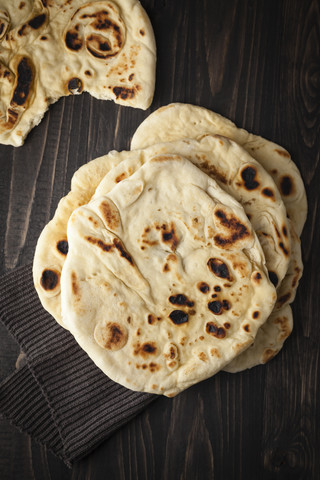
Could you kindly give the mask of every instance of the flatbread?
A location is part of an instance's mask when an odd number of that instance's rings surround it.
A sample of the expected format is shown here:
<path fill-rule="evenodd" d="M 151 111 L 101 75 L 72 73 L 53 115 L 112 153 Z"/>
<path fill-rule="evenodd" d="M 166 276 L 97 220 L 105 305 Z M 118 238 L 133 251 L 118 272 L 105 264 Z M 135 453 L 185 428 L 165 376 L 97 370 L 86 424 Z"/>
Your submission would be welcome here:
<path fill-rule="evenodd" d="M 178 154 L 189 160 L 203 171 L 213 178 L 221 187 L 243 205 L 244 210 L 249 218 L 262 246 L 266 260 L 266 265 L 273 283 L 278 287 L 287 272 L 290 258 L 290 243 L 289 222 L 286 216 L 286 210 L 278 190 L 272 178 L 259 163 L 254 160 L 247 152 L 236 143 L 225 137 L 218 135 L 205 135 L 197 139 L 184 139 L 166 143 L 157 144 L 145 149 L 145 155 L 139 155 L 139 163 L 133 156 L 118 164 L 102 182 L 102 187 L 105 192 L 107 188 L 111 189 L 119 180 L 128 177 L 153 155 L 160 154 Z"/>
<path fill-rule="evenodd" d="M 67 252 L 67 223 L 72 211 L 81 205 L 88 203 L 97 187 L 102 189 L 104 193 L 110 190 L 118 183 L 132 174 L 154 155 L 161 154 L 180 154 L 211 176 L 230 194 L 242 204 L 263 247 L 268 271 L 273 283 L 278 286 L 287 272 L 290 252 L 290 243 L 289 228 L 283 203 L 274 182 L 264 169 L 244 150 L 234 142 L 224 137 L 207 135 L 199 141 L 192 139 L 155 145 L 135 153 L 114 151 L 81 167 L 75 174 L 72 180 L 71 192 L 61 200 L 53 218 L 44 229 L 38 241 L 34 259 L 34 283 L 44 307 L 61 323 L 60 306 L 60 275 Z M 253 189 L 250 182 L 245 182 L 247 172 L 251 179 L 253 170 L 256 185 Z"/>
<path fill-rule="evenodd" d="M 264 210 L 266 205 L 257 204 L 254 196 L 256 192 L 244 191 L 245 197 L 241 196 L 241 185 L 233 180 L 237 164 L 239 170 L 241 163 L 235 163 L 236 152 L 242 151 L 229 139 L 225 139 L 218 135 L 203 134 L 198 140 L 185 139 L 166 144 L 154 145 L 147 149 L 147 155 L 143 150 L 139 152 L 112 152 L 83 166 L 73 177 L 71 191 L 67 197 L 61 200 L 53 220 L 46 226 L 39 239 L 34 260 L 34 282 L 40 298 L 44 306 L 56 319 L 61 325 L 60 276 L 68 247 L 66 231 L 67 222 L 73 210 L 79 206 L 89 202 L 95 190 L 105 175 L 110 172 L 103 182 L 105 190 L 113 188 L 114 184 L 118 183 L 130 175 L 153 155 L 161 153 L 180 153 L 218 180 L 220 184 L 244 204 L 246 212 L 254 223 L 255 218 L 259 218 L 259 211 Z M 271 358 L 279 351 L 286 337 L 283 332 L 291 333 L 292 326 L 292 317 L 286 308 L 294 299 L 303 268 L 301 257 L 300 241 L 292 226 L 292 222 L 288 220 L 286 227 L 290 233 L 292 243 L 289 267 L 285 277 L 280 284 L 280 277 L 275 281 L 272 274 L 273 281 L 277 284 L 278 296 L 273 314 L 264 327 L 267 331 L 270 327 L 269 337 L 264 331 L 259 331 L 255 342 L 250 348 L 250 354 L 245 354 L 246 361 L 239 356 L 228 367 L 228 371 L 238 371 L 262 363 Z M 262 180 L 259 192 L 266 188 L 265 180 L 270 177 L 260 168 L 258 177 Z M 218 155 L 216 146 L 223 146 L 232 145 L 231 151 L 234 155 L 225 152 Z M 270 182 L 268 188 L 276 192 L 275 198 L 278 202 L 277 188 Z M 282 229 L 279 224 L 280 216 L 274 224 L 279 226 L 274 230 L 281 233 Z M 282 322 L 272 322 L 273 317 L 282 318 Z M 250 157 L 251 161 L 255 163 L 249 155 L 245 154 L 243 159 Z M 59 251 L 60 247 L 65 248 L 64 254 Z M 253 211 L 253 221 L 250 214 L 250 207 Z M 275 237 L 271 232 L 271 238 L 274 243 Z M 229 165 L 229 172 L 226 168 L 226 161 Z M 274 347 L 271 348 L 272 334 Z M 251 199 L 247 194 L 254 194 Z M 197 149 L 198 153 L 193 155 Z"/>
<path fill-rule="evenodd" d="M 223 135 L 235 141 L 248 151 L 265 169 L 273 178 L 280 192 L 287 210 L 288 215 L 292 222 L 296 232 L 300 237 L 307 215 L 307 200 L 304 185 L 299 171 L 288 152 L 280 146 L 259 136 L 249 133 L 245 130 L 237 127 L 234 123 L 218 114 L 199 106 L 179 103 L 172 103 L 157 110 L 147 117 L 139 126 L 133 136 L 130 149 L 140 149 L 158 143 L 172 141 L 184 138 L 196 138 L 206 133 Z"/>
<path fill-rule="evenodd" d="M 99 99 L 112 100 L 119 104 L 144 109 L 149 107 L 153 98 L 155 79 L 156 47 L 152 27 L 145 11 L 137 0 L 98 1 L 75 0 L 0 0 L 0 143 L 21 146 L 28 132 L 40 122 L 49 105 L 63 96 L 79 94 L 85 91 Z"/>
<path fill-rule="evenodd" d="M 63 321 L 78 342 L 102 371 L 115 381 L 131 389 L 172 396 L 195 383 L 213 375 L 251 344 L 259 328 L 271 313 L 276 297 L 276 293 L 265 268 L 263 251 L 252 227 L 239 203 L 219 187 L 216 182 L 188 161 L 179 156 L 159 155 L 147 162 L 128 178 L 118 183 L 110 192 L 102 195 L 102 183 L 90 202 L 74 211 L 68 223 L 69 252 L 61 274 L 61 300 Z"/>
<path fill-rule="evenodd" d="M 41 232 L 36 246 L 33 264 L 33 281 L 43 307 L 55 318 L 58 323 L 64 326 L 61 319 L 60 282 L 61 271 L 68 252 L 67 224 L 71 214 L 76 208 L 89 202 L 102 178 L 116 165 L 129 156 L 136 156 L 136 153 L 126 152 L 119 152 L 111 151 L 109 154 L 95 159 L 79 168 L 72 177 L 70 192 L 60 200 L 53 218 L 48 223 Z"/>
<path fill-rule="evenodd" d="M 244 353 L 235 358 L 226 370 L 230 372 L 235 372 L 261 364 L 274 357 L 281 349 L 285 340 L 292 330 L 292 316 L 291 309 L 285 308 L 293 301 L 302 273 L 302 267 L 300 241 L 295 232 L 289 219 L 286 219 L 286 212 L 278 190 L 270 176 L 247 152 L 236 143 L 225 137 L 206 134 L 200 140 L 190 139 L 185 139 L 167 143 L 157 144 L 145 149 L 145 155 L 139 155 L 139 160 L 133 157 L 125 159 L 116 166 L 105 176 L 97 187 L 96 194 L 109 191 L 120 181 L 130 176 L 145 162 L 149 160 L 148 151 L 153 155 L 160 154 L 181 154 L 214 179 L 226 191 L 241 203 L 257 235 L 264 252 L 266 260 L 266 265 L 271 280 L 277 288 L 277 303 L 272 314 L 266 323 L 263 330 L 258 331 L 256 339 L 250 347 L 250 353 Z M 243 172 L 248 170 L 255 173 L 248 185 L 243 179 Z M 274 248 L 279 244 L 285 247 L 284 252 L 281 247 L 277 253 Z M 293 237 L 293 247 L 289 249 L 289 238 Z M 251 184 L 254 180 L 257 184 L 254 189 Z M 283 263 L 280 267 L 279 255 Z M 282 237 L 279 232 L 285 232 Z"/>
<path fill-rule="evenodd" d="M 291 306 L 287 305 L 278 310 L 274 309 L 264 325 L 261 326 L 258 332 L 254 342 L 251 346 L 223 368 L 224 370 L 230 373 L 237 373 L 246 369 L 251 368 L 260 364 L 265 364 L 277 355 L 282 348 L 285 341 L 291 333 L 293 328 L 293 318 Z"/>
<path fill-rule="evenodd" d="M 299 236 L 302 231 L 307 215 L 307 202 L 305 190 L 299 171 L 286 150 L 270 141 L 249 133 L 243 129 L 237 128 L 235 124 L 220 115 L 201 107 L 187 104 L 174 103 L 161 108 L 154 112 L 142 122 L 132 138 L 131 149 L 142 148 L 157 142 L 172 141 L 187 137 L 198 138 L 209 133 L 224 135 L 232 139 L 241 145 L 264 167 L 273 178 L 280 192 L 289 217 L 289 228 L 292 246 L 290 260 L 287 274 L 278 287 L 278 296 L 274 316 L 280 315 L 284 310 L 283 323 L 267 322 L 264 328 L 266 332 L 270 327 L 270 335 L 265 335 L 264 331 L 258 334 L 256 340 L 248 352 L 237 357 L 232 363 L 228 370 L 234 372 L 265 362 L 265 358 L 272 358 L 280 349 L 287 337 L 283 333 L 283 329 L 290 333 L 292 329 L 292 316 L 286 308 L 294 300 L 303 269 Z M 276 347 L 270 348 L 270 338 L 275 335 L 273 340 Z"/>

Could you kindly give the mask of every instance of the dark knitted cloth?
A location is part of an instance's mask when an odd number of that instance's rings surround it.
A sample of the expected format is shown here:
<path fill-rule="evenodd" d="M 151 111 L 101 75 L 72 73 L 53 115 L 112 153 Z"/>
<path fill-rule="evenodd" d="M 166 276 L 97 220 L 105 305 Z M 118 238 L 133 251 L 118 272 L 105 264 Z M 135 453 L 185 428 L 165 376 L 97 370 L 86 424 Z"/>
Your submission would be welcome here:
<path fill-rule="evenodd" d="M 121 426 L 131 419 L 156 397 L 149 394 L 133 392 L 115 383 L 100 371 L 75 341 L 71 334 L 56 323 L 54 319 L 43 309 L 33 285 L 32 274 L 32 266 L 28 265 L 3 276 L 0 280 L 0 319 L 18 343 L 27 358 L 27 363 L 21 369 L 17 370 L 0 384 L 0 413 L 22 431 L 26 432 L 62 459 L 69 466 L 75 461 L 86 455 Z"/>

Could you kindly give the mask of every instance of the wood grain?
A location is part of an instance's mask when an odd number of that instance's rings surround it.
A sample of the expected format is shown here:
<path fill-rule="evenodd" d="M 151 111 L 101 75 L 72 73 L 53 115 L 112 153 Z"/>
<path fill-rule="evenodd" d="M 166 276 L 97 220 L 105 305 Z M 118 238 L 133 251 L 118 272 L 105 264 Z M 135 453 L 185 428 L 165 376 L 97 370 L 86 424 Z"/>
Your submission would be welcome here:
<path fill-rule="evenodd" d="M 69 191 L 71 176 L 82 164 L 113 149 L 127 149 L 136 126 L 152 111 L 163 105 L 176 101 L 202 105 L 230 118 L 240 126 L 281 144 L 290 151 L 303 176 L 309 201 L 309 215 L 302 237 L 303 256 L 305 269 L 294 306 L 295 329 L 281 353 L 269 364 L 236 375 L 221 373 L 172 399 L 160 398 L 70 470 L 62 462 L 4 420 L 0 421 L 0 479 L 47 480 L 63 479 L 89 480 L 106 478 L 124 480 L 148 479 L 179 480 L 213 479 L 314 480 L 320 478 L 319 346 L 320 342 L 319 314 L 320 310 L 319 274 L 320 268 L 319 190 L 320 114 L 320 4 L 318 0 L 204 0 L 197 2 L 189 0 L 142 0 L 155 30 L 158 52 L 156 93 L 152 107 L 146 112 L 96 100 L 87 94 L 63 99 L 51 106 L 43 121 L 30 134 L 24 146 L 19 148 L 0 146 L 0 273 L 31 261 L 39 234 L 54 212 L 60 198 Z M 0 371 L 3 378 L 14 369 L 19 348 L 0 326 Z"/>

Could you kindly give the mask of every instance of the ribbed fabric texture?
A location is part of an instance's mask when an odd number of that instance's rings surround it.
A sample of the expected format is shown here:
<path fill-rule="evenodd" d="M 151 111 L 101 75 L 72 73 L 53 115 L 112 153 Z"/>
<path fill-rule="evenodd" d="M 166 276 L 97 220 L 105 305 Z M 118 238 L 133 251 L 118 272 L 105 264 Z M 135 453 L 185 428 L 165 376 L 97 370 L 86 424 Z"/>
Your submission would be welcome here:
<path fill-rule="evenodd" d="M 28 265 L 3 276 L 0 280 L 0 319 L 17 341 L 27 357 L 27 364 L 4 380 L 0 386 L 0 411 L 5 418 L 51 450 L 69 466 L 75 461 L 86 455 L 107 438 L 117 429 L 131 419 L 157 397 L 149 394 L 133 392 L 115 383 L 101 372 L 77 344 L 71 334 L 58 325 L 52 317 L 43 309 L 33 285 L 32 274 L 32 266 Z"/>

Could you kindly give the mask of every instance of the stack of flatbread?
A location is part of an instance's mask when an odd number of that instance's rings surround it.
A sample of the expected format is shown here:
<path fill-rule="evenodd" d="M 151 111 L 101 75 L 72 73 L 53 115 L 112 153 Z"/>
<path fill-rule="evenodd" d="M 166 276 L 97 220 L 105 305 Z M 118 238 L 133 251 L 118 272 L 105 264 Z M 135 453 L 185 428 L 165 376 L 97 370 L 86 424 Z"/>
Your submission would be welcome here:
<path fill-rule="evenodd" d="M 106 375 L 130 389 L 172 396 L 221 370 L 236 372 L 267 362 L 279 352 L 293 327 L 291 306 L 302 272 L 301 250 L 299 239 L 307 214 L 305 189 L 299 172 L 288 152 L 278 145 L 238 128 L 230 121 L 206 109 L 186 104 L 171 104 L 154 112 L 139 127 L 133 137 L 130 151 L 111 152 L 82 166 L 73 176 L 70 193 L 61 200 L 54 216 L 40 236 L 34 257 L 34 284 L 43 305 L 61 325 L 72 333 L 79 344 Z"/>

